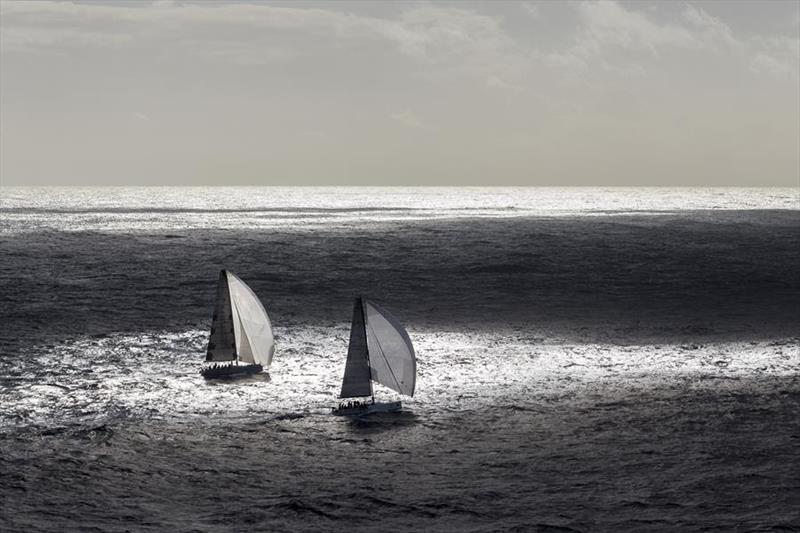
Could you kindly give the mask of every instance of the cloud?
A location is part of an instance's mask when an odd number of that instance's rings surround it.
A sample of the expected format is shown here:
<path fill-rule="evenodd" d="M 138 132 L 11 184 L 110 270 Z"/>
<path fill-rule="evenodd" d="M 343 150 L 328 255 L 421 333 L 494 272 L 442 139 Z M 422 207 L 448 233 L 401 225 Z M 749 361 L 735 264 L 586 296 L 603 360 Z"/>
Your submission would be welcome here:
<path fill-rule="evenodd" d="M 419 119 L 419 117 L 409 110 L 403 111 L 390 114 L 390 118 L 410 128 L 424 128 L 425 124 Z"/>
<path fill-rule="evenodd" d="M 392 16 L 370 16 L 328 8 L 323 2 L 312 8 L 241 3 L 187 3 L 159 2 L 155 4 L 88 4 L 49 1 L 35 2 L 0 2 L 0 44 L 5 51 L 60 55 L 110 47 L 140 52 L 157 48 L 158 58 L 183 60 L 187 55 L 205 62 L 218 62 L 250 67 L 289 63 L 302 58 L 342 57 L 341 50 L 369 50 L 386 57 L 386 64 L 398 64 L 392 53 L 419 66 L 414 75 L 419 78 L 469 78 L 482 81 L 493 75 L 511 86 L 530 65 L 528 55 L 504 29 L 502 17 L 462 8 L 430 4 L 409 4 Z"/>
<path fill-rule="evenodd" d="M 521 2 L 521 6 L 526 13 L 531 17 L 535 19 L 540 17 L 540 9 L 538 4 L 533 4 L 529 2 Z"/>
<path fill-rule="evenodd" d="M 676 51 L 726 54 L 734 61 L 753 72 L 764 73 L 780 78 L 796 79 L 800 60 L 798 38 L 783 36 L 766 38 L 758 36 L 737 37 L 727 24 L 698 7 L 687 4 L 675 21 L 658 21 L 652 13 L 629 9 L 613 0 L 580 2 L 576 7 L 579 22 L 569 45 L 540 55 L 543 64 L 552 68 L 560 69 L 572 75 L 587 74 L 595 65 L 604 71 L 627 78 L 644 77 L 653 61 L 668 51 Z"/>
<path fill-rule="evenodd" d="M 560 68 L 575 72 L 580 71 L 584 71 L 588 69 L 588 64 L 586 56 L 582 51 L 572 49 L 562 52 L 557 51 L 546 54 L 543 58 L 544 64 L 549 67 Z"/>
<path fill-rule="evenodd" d="M 602 61 L 601 67 L 606 71 L 614 74 L 622 78 L 631 79 L 639 79 L 647 77 L 647 70 L 644 66 L 635 63 L 627 64 L 610 64 Z"/>
<path fill-rule="evenodd" d="M 684 18 L 692 25 L 695 30 L 695 37 L 697 41 L 703 45 L 715 44 L 716 43 L 731 47 L 736 47 L 741 46 L 741 42 L 734 38 L 732 31 L 729 26 L 719 19 L 712 16 L 700 8 L 689 5 L 687 5 L 683 12 Z"/>
<path fill-rule="evenodd" d="M 446 8 L 430 5 L 423 5 L 405 11 L 397 21 L 387 23 L 381 19 L 381 23 L 377 25 L 376 30 L 384 38 L 395 42 L 403 53 L 438 64 L 452 63 L 480 71 L 494 63 L 504 63 L 516 50 L 516 42 L 504 31 L 500 18 L 461 9 Z"/>
<path fill-rule="evenodd" d="M 321 2 L 313 8 L 242 3 L 181 3 L 171 2 L 108 4 L 43 1 L 0 2 L 0 43 L 4 51 L 32 51 L 38 53 L 64 54 L 80 48 L 106 49 L 157 48 L 160 54 L 190 55 L 212 61 L 248 66 L 288 63 L 301 57 L 322 56 L 344 50 L 376 49 L 382 54 L 395 54 L 419 67 L 414 76 L 426 77 L 467 76 L 493 89 L 520 90 L 538 67 L 544 66 L 568 76 L 585 77 L 598 72 L 625 78 L 640 78 L 657 69 L 653 63 L 670 51 L 724 53 L 734 56 L 743 70 L 784 79 L 795 79 L 798 70 L 797 37 L 737 37 L 727 24 L 691 3 L 666 18 L 664 11 L 639 9 L 640 4 L 623 5 L 613 0 L 603 0 L 564 5 L 575 16 L 573 29 L 560 32 L 570 36 L 562 46 L 552 45 L 549 50 L 533 50 L 522 36 L 509 33 L 501 16 L 464 8 L 462 3 L 452 7 L 439 4 L 409 4 L 391 16 L 366 15 L 336 10 Z M 541 17 L 539 4 L 525 2 L 518 4 L 528 19 Z"/>
<path fill-rule="evenodd" d="M 3 48 L 11 50 L 23 50 L 49 48 L 57 50 L 62 47 L 116 47 L 130 42 L 132 38 L 131 34 L 75 29 L 66 27 L 60 28 L 52 28 L 24 26 L 20 27 L 4 27 L 0 33 L 0 44 Z"/>
<path fill-rule="evenodd" d="M 519 91 L 523 90 L 521 86 L 511 83 L 510 83 L 495 75 L 489 75 L 486 79 L 486 84 L 489 88 L 505 90 Z"/>
<path fill-rule="evenodd" d="M 782 61 L 764 53 L 758 53 L 753 59 L 750 65 L 750 70 L 756 73 L 765 73 L 776 78 L 781 78 L 798 79 L 798 69 L 796 63 L 789 63 Z"/>
<path fill-rule="evenodd" d="M 194 29 L 207 30 L 207 26 L 295 31 L 339 41 L 373 39 L 383 40 L 395 46 L 398 51 L 406 55 L 438 61 L 451 57 L 485 53 L 507 46 L 511 42 L 502 29 L 500 19 L 462 9 L 422 5 L 405 10 L 399 19 L 387 19 L 318 8 L 282 7 L 260 4 L 222 3 L 177 4 L 170 2 L 160 2 L 154 5 L 120 5 L 80 4 L 69 2 L 33 2 L 22 1 L 0 3 L 4 29 L 2 37 L 4 45 L 21 45 L 55 46 L 68 45 L 102 46 L 107 43 L 97 35 L 128 42 L 135 36 L 146 33 L 164 38 L 182 36 Z M 114 32 L 98 34 L 98 28 L 117 28 Z M 249 41 L 242 39 L 242 55 L 253 55 L 243 49 Z"/>
<path fill-rule="evenodd" d="M 787 79 L 797 81 L 800 77 L 800 38 L 783 36 L 766 38 L 760 37 L 753 38 L 754 47 L 756 51 L 749 66 L 750 70 L 756 73 L 764 73 L 778 79 Z"/>
<path fill-rule="evenodd" d="M 627 76 L 632 72 L 645 68 L 628 61 L 627 65 L 614 66 L 612 57 L 622 50 L 630 54 L 643 53 L 651 58 L 667 48 L 700 48 L 702 43 L 691 30 L 678 24 L 660 23 L 653 20 L 645 13 L 627 9 L 615 1 L 607 0 L 600 1 L 582 2 L 576 5 L 578 24 L 572 38 L 572 43 L 566 48 L 549 52 L 542 55 L 543 63 L 549 67 L 563 70 L 574 75 L 588 72 L 591 65 L 600 65 L 605 71 L 623 73 Z"/>
<path fill-rule="evenodd" d="M 586 54 L 599 52 L 608 47 L 615 47 L 648 51 L 654 55 L 660 48 L 669 47 L 696 48 L 701 45 L 694 34 L 685 27 L 672 24 L 658 24 L 643 13 L 626 9 L 616 2 L 608 0 L 594 2 L 583 2 L 578 5 L 578 13 L 582 23 L 575 48 Z"/>

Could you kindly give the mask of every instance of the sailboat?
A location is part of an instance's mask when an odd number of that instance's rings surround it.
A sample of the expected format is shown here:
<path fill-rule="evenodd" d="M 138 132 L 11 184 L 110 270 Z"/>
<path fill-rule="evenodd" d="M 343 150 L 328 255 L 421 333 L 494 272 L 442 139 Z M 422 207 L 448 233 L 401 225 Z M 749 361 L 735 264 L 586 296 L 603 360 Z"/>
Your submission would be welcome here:
<path fill-rule="evenodd" d="M 207 379 L 233 378 L 258 373 L 270 366 L 274 352 L 274 339 L 270 320 L 260 300 L 244 282 L 230 271 L 222 270 L 219 276 L 216 303 L 205 361 L 212 364 L 205 366 L 200 373 Z"/>
<path fill-rule="evenodd" d="M 376 403 L 372 384 L 373 380 L 403 395 L 414 396 L 416 373 L 416 357 L 412 343 L 406 331 L 396 317 L 373 302 L 357 296 L 354 305 L 347 358 L 340 397 L 340 405 L 332 410 L 335 415 L 355 415 L 376 412 L 388 412 L 401 410 L 401 401 Z M 352 398 L 360 398 L 363 400 L 348 400 Z"/>

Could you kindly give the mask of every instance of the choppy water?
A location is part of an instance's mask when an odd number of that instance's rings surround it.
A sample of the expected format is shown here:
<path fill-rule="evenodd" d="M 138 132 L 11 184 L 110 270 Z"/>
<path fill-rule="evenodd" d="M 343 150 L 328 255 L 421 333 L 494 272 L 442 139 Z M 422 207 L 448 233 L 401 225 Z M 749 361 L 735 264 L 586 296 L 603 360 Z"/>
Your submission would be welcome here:
<path fill-rule="evenodd" d="M 800 204 L 797 190 L 721 189 L 51 189 L 3 188 L 0 197 L 0 359 L 1 529 L 11 531 L 610 531 L 789 530 L 799 528 L 800 462 Z M 353 294 L 368 294 L 398 315 L 407 325 L 418 352 L 418 395 L 404 401 L 404 413 L 351 420 L 331 416 L 343 369 Z M 231 384 L 205 383 L 199 376 L 219 268 L 231 268 L 261 296 L 277 328 L 277 354 L 269 374 Z"/>

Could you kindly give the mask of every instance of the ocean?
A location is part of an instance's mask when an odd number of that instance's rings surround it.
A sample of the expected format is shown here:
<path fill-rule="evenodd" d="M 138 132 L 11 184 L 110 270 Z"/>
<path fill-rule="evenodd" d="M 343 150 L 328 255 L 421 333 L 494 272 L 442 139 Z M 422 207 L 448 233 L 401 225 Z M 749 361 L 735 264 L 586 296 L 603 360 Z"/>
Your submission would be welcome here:
<path fill-rule="evenodd" d="M 1 188 L 0 202 L 0 531 L 75 531 L 365 531 L 489 532 L 800 531 L 800 191 L 794 189 L 524 188 Z M 359 294 L 376 301 L 403 321 L 417 350 L 417 394 L 403 400 L 403 411 L 353 419 L 332 416 L 344 369 L 353 298 Z M 268 373 L 230 383 L 206 382 L 200 378 L 220 268 L 234 271 L 262 299 L 276 330 L 276 354 Z M 379 400 L 397 399 L 393 392 L 376 385 Z"/>

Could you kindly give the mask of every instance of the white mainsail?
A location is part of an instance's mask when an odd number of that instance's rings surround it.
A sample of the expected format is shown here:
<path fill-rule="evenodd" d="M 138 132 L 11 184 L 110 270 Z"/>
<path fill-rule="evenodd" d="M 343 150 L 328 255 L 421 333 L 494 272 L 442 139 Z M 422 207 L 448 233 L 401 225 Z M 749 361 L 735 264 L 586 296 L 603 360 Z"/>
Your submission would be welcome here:
<path fill-rule="evenodd" d="M 396 318 L 378 305 L 358 297 L 355 302 L 348 355 L 340 398 L 367 396 L 372 395 L 372 380 L 402 394 L 413 396 L 415 387 L 416 371 L 416 359 L 412 343 L 406 331 Z"/>
<path fill-rule="evenodd" d="M 206 358 L 207 361 L 226 361 L 237 360 L 250 364 L 260 364 L 266 369 L 271 363 L 274 352 L 274 339 L 270 320 L 260 300 L 244 282 L 231 272 L 222 270 L 220 276 L 214 320 Z"/>

